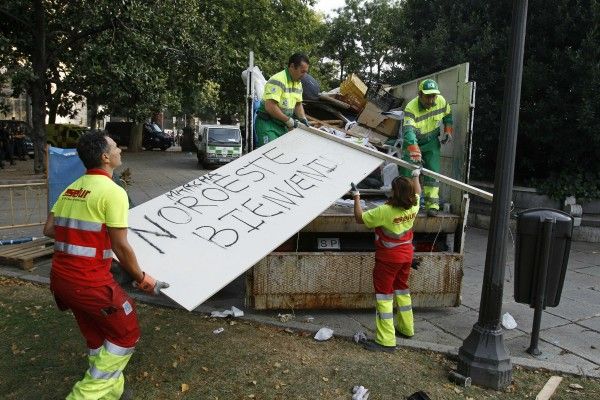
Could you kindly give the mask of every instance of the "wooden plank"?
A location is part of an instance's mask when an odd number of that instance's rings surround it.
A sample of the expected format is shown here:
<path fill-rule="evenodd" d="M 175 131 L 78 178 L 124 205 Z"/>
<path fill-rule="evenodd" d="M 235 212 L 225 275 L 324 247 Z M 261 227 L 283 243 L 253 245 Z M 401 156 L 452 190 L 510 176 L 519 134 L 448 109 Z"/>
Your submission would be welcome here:
<path fill-rule="evenodd" d="M 551 376 L 545 385 L 536 397 L 536 400 L 549 400 L 557 389 L 563 378 L 559 376 Z"/>
<path fill-rule="evenodd" d="M 18 257 L 19 259 L 26 260 L 38 258 L 53 254 L 54 252 L 54 248 L 52 247 L 47 247 L 42 249 L 38 249 L 35 251 L 27 254 L 21 255 L 23 256 Z"/>
<path fill-rule="evenodd" d="M 41 239 L 17 245 L 11 245 L 11 249 L 3 249 L 0 252 L 0 262 L 10 265 L 14 265 L 26 270 L 31 270 L 34 266 L 34 262 L 38 259 L 51 255 L 55 251 L 51 245 L 54 239 L 48 238 Z"/>
<path fill-rule="evenodd" d="M 33 251 L 40 249 L 44 249 L 47 247 L 45 246 L 36 246 L 34 247 L 30 247 L 26 248 L 16 249 L 10 253 L 0 254 L 0 257 L 11 258 L 17 258 L 21 256 L 21 255 L 25 255 L 30 253 Z"/>
<path fill-rule="evenodd" d="M 20 250 L 32 247 L 36 247 L 48 244 L 53 243 L 53 239 L 47 238 L 42 238 L 44 239 L 39 239 L 24 243 L 12 245 L 0 246 L 0 255 L 6 255 L 11 254 Z"/>
<path fill-rule="evenodd" d="M 33 248 L 23 249 L 7 254 L 2 254 L 1 253 L 0 258 L 18 258 L 24 255 L 26 255 L 32 252 L 33 251 L 40 249 L 45 249 L 49 247 L 32 247 Z M 51 246 L 50 246 L 51 249 L 53 247 Z"/>
<path fill-rule="evenodd" d="M 372 230 L 364 226 L 364 224 L 356 224 L 352 207 L 339 205 L 335 203 L 301 230 L 304 232 L 372 232 Z M 413 228 L 414 232 L 423 233 L 454 233 L 456 230 L 460 221 L 460 216 L 455 214 L 440 211 L 437 216 L 432 217 L 420 214 L 417 217 Z M 366 200 L 366 205 L 365 210 L 371 209 L 383 203 L 383 201 L 378 201 Z M 361 194 L 369 190 L 361 190 Z"/>

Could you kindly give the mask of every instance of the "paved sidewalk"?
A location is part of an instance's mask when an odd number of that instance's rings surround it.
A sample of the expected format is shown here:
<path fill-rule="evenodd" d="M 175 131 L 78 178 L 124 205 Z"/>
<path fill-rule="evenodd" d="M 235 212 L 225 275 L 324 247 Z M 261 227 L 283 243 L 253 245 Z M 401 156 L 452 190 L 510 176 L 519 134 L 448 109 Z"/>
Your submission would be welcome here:
<path fill-rule="evenodd" d="M 534 310 L 525 305 L 515 303 L 513 297 L 513 262 L 514 246 L 510 235 L 507 251 L 508 255 L 502 313 L 509 312 L 518 323 L 517 329 L 504 331 L 504 339 L 515 364 L 583 375 L 600 377 L 600 246 L 596 243 L 573 242 L 567 274 L 559 307 L 546 309 L 542 318 L 539 347 L 543 354 L 537 358 L 524 351 L 529 345 Z M 460 307 L 415 310 L 416 336 L 410 340 L 399 340 L 402 346 L 433 350 L 449 354 L 456 354 L 464 339 L 470 332 L 473 324 L 477 321 L 486 251 L 487 231 L 473 228 L 467 230 L 462 298 Z M 258 312 L 244 307 L 245 283 L 241 276 L 194 311 L 203 313 L 235 307 L 245 310 L 245 318 L 265 323 L 314 332 L 324 326 L 332 328 L 337 336 L 350 337 L 359 330 L 366 331 L 371 337 L 374 333 L 374 310 L 338 311 L 309 311 L 285 310 Z M 196 155 L 189 153 L 181 153 L 177 147 L 165 152 L 157 151 L 123 155 L 124 164 L 117 172 L 129 167 L 134 181 L 128 192 L 135 204 L 140 204 L 206 172 L 198 169 Z M 44 283 L 48 282 L 49 260 L 38 262 L 34 271 L 28 272 L 11 267 L 0 266 L 0 275 L 12 276 Z M 151 297 L 131 291 L 139 300 L 175 307 L 174 303 L 164 297 Z M 28 177 L 6 170 L 0 170 L 0 182 Z M 288 312 L 294 316 L 291 320 L 282 323 L 277 316 Z M 14 230 L 0 231 L 0 238 L 16 237 Z M 31 228 L 30 236 L 41 236 L 41 227 Z M 315 318 L 307 323 L 309 316 Z"/>

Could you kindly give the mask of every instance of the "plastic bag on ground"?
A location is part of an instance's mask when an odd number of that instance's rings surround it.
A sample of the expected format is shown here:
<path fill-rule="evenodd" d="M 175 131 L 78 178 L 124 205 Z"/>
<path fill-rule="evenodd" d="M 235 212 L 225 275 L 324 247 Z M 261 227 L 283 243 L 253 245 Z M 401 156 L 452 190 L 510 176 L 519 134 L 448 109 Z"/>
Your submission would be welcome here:
<path fill-rule="evenodd" d="M 325 341 L 330 339 L 333 335 L 333 330 L 329 328 L 323 327 L 315 334 L 314 339 L 318 341 Z"/>
<path fill-rule="evenodd" d="M 502 325 L 505 329 L 509 330 L 514 329 L 518 326 L 515 320 L 512 316 L 512 315 L 507 312 L 502 316 Z"/>
<path fill-rule="evenodd" d="M 357 343 L 362 343 L 368 340 L 366 335 L 365 332 L 361 331 L 357 331 L 353 336 L 353 340 Z"/>
<path fill-rule="evenodd" d="M 244 316 L 244 312 L 236 307 L 232 305 L 231 309 L 222 311 L 212 311 L 211 313 L 211 317 L 221 318 L 225 318 L 229 316 L 237 317 L 241 317 Z"/>
<path fill-rule="evenodd" d="M 352 400 L 368 400 L 369 394 L 369 390 L 363 386 L 359 386 L 354 386 L 352 390 L 353 396 L 352 395 Z"/>

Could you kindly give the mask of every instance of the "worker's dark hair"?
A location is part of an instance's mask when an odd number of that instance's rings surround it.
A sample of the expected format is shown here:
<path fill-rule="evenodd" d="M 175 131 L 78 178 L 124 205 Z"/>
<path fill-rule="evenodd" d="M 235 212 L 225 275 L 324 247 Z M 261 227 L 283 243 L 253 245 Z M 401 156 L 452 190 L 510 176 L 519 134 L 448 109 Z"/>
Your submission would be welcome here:
<path fill-rule="evenodd" d="M 109 152 L 109 145 L 106 139 L 108 134 L 104 131 L 92 131 L 82 135 L 79 139 L 77 145 L 77 149 L 78 155 L 86 168 L 86 169 L 90 169 L 102 167 L 102 154 Z"/>
<path fill-rule="evenodd" d="M 300 66 L 302 62 L 305 62 L 306 64 L 310 64 L 308 57 L 305 54 L 301 53 L 294 53 L 289 59 L 288 63 L 288 67 L 292 65 L 296 68 Z"/>
<path fill-rule="evenodd" d="M 392 206 L 398 208 L 405 209 L 409 209 L 417 204 L 417 200 L 414 186 L 409 178 L 398 176 L 392 182 L 392 196 L 388 202 Z"/>

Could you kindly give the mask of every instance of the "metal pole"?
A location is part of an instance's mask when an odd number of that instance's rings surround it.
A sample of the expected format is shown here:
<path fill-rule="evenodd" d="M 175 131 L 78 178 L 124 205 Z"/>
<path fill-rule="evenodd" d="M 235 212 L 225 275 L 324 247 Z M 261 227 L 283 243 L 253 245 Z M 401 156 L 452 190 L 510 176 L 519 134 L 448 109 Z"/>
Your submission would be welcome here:
<path fill-rule="evenodd" d="M 534 319 L 532 329 L 530 345 L 526 351 L 535 356 L 539 356 L 542 352 L 538 349 L 539 335 L 542 313 L 545 307 L 546 287 L 547 273 L 549 265 L 551 243 L 552 237 L 553 225 L 556 224 L 556 220 L 551 218 L 546 218 L 542 224 L 542 234 L 539 240 L 540 245 L 536 265 L 538 269 L 537 280 L 537 289 L 535 293 L 535 304 Z"/>
<path fill-rule="evenodd" d="M 254 55 L 253 51 L 249 51 L 249 66 L 247 79 L 246 96 L 246 113 L 245 136 L 245 154 L 253 150 L 252 142 L 253 136 L 252 134 L 253 130 L 253 111 L 254 91 L 254 87 L 252 83 L 253 76 L 252 71 L 254 64 Z"/>
<path fill-rule="evenodd" d="M 360 151 L 364 153 L 372 155 L 386 161 L 391 162 L 408 169 L 416 169 L 417 166 L 403 160 L 366 147 L 359 144 L 348 141 L 344 139 L 312 127 L 299 126 L 300 128 L 314 134 L 342 144 Z M 429 176 L 447 184 L 483 198 L 492 201 L 494 196 L 490 193 L 475 187 L 430 170 L 422 168 L 422 175 Z"/>
<path fill-rule="evenodd" d="M 506 246 L 512 190 L 517 137 L 524 48 L 528 0 L 513 0 L 511 38 L 511 42 L 505 86 L 501 125 L 494 186 L 495 189 L 487 248 L 485 267 L 478 321 L 459 350 L 458 373 L 471 377 L 474 384 L 495 389 L 506 388 L 512 381 L 512 363 L 504 343 L 502 329 L 500 324 L 506 257 Z"/>

